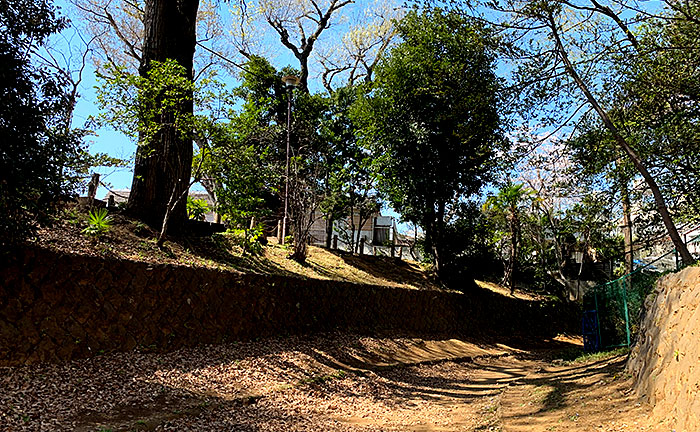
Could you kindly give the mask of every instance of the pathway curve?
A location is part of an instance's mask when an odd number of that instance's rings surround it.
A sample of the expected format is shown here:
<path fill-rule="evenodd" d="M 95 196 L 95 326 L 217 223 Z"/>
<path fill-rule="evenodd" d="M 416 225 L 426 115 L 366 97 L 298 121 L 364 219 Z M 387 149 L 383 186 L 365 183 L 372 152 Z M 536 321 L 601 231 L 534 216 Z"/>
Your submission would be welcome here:
<path fill-rule="evenodd" d="M 455 339 L 373 338 L 344 334 L 330 334 L 304 338 L 267 339 L 262 341 L 185 349 L 170 353 L 126 353 L 105 355 L 65 364 L 0 369 L 0 430 L 19 431 L 120 431 L 143 430 L 172 431 L 518 431 L 653 431 L 642 423 L 646 409 L 624 393 L 629 386 L 622 370 L 622 359 L 566 366 L 551 363 L 552 348 L 570 347 L 570 341 L 551 341 L 534 349 L 523 349 L 529 344 L 497 344 Z"/>

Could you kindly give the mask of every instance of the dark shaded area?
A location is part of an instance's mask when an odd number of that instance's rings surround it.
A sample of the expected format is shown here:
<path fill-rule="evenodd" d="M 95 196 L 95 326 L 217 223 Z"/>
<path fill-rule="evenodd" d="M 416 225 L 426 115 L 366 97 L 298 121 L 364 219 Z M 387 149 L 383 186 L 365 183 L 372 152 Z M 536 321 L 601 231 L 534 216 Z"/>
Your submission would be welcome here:
<path fill-rule="evenodd" d="M 659 274 L 638 271 L 631 274 L 596 287 L 586 293 L 583 299 L 583 309 L 589 311 L 597 311 L 595 323 L 597 332 L 599 348 L 603 350 L 621 346 L 628 346 L 634 343 L 639 332 L 639 327 L 644 311 L 644 300 L 652 291 Z"/>
<path fill-rule="evenodd" d="M 375 277 L 388 279 L 400 283 L 411 284 L 417 286 L 422 286 L 433 283 L 437 281 L 428 279 L 423 271 L 414 267 L 404 260 L 395 257 L 356 255 L 337 251 L 333 251 L 342 258 L 345 263 L 361 270 Z"/>
<path fill-rule="evenodd" d="M 204 344 L 288 334 L 305 334 L 341 329 L 367 334 L 395 330 L 411 334 L 434 334 L 502 337 L 502 335 L 533 337 L 551 336 L 578 328 L 578 315 L 575 310 L 559 303 L 529 302 L 503 296 L 484 289 L 462 293 L 392 288 L 326 280 L 305 279 L 276 275 L 242 274 L 216 270 L 84 256 L 64 255 L 42 249 L 22 249 L 5 262 L 0 271 L 3 288 L 0 294 L 0 364 L 34 363 L 44 361 L 63 361 L 111 351 L 127 351 L 139 347 L 167 350 Z"/>

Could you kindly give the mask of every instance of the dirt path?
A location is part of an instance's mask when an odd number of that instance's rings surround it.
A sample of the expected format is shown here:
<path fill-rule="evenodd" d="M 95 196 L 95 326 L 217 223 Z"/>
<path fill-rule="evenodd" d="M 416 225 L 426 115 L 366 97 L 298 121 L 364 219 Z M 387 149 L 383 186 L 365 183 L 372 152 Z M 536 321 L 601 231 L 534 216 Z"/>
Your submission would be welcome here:
<path fill-rule="evenodd" d="M 640 403 L 632 393 L 630 376 L 625 373 L 624 365 L 627 356 L 616 356 L 608 359 L 565 366 L 554 366 L 546 363 L 509 388 L 503 395 L 501 402 L 503 428 L 509 432 L 570 431 L 640 431 L 665 430 L 652 427 L 649 423 L 649 407 Z"/>
<path fill-rule="evenodd" d="M 121 431 L 142 430 L 175 431 L 621 431 L 656 430 L 644 423 L 648 410 L 627 394 L 630 385 L 623 371 L 622 357 L 585 364 L 565 365 L 551 361 L 552 351 L 572 344 L 555 340 L 531 350 L 511 345 L 474 343 L 466 340 L 429 340 L 410 338 L 372 338 L 340 334 L 306 338 L 290 338 L 187 349 L 167 354 L 145 353 L 112 354 L 66 364 L 0 369 L 0 430 L 17 431 L 32 430 Z"/>

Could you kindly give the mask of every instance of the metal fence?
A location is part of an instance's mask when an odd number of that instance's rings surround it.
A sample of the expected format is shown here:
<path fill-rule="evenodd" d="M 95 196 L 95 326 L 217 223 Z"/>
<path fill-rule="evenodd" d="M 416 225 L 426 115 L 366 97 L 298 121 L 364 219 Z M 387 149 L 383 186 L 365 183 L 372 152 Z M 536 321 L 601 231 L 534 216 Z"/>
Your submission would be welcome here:
<path fill-rule="evenodd" d="M 584 341 L 584 351 L 592 352 L 622 347 L 630 347 L 638 330 L 643 313 L 644 300 L 652 290 L 657 279 L 663 272 L 680 270 L 681 264 L 675 249 L 646 263 L 636 262 L 639 266 L 636 270 L 617 279 L 596 286 L 584 294 L 583 304 L 582 330 Z M 700 242 L 700 235 L 688 242 L 693 243 Z"/>

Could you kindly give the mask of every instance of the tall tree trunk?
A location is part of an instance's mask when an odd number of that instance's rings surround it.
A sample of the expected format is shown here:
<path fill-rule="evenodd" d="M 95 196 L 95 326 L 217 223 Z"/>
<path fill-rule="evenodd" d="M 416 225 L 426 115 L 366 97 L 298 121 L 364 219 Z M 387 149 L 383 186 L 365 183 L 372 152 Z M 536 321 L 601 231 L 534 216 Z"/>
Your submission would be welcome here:
<path fill-rule="evenodd" d="M 647 169 L 640 157 L 621 134 L 606 111 L 598 102 L 573 66 L 563 45 L 560 38 L 558 28 L 554 20 L 554 16 L 550 13 L 548 17 L 548 23 L 555 41 L 557 51 L 565 66 L 567 72 L 575 82 L 593 108 L 599 116 L 619 147 L 626 153 L 636 169 L 643 178 L 651 191 L 658 211 L 670 237 L 684 264 L 691 264 L 695 261 L 679 234 L 667 207 L 665 200 L 655 179 Z"/>
<path fill-rule="evenodd" d="M 326 219 L 325 228 L 325 232 L 326 236 L 325 241 L 325 245 L 326 249 L 331 249 L 332 240 L 333 234 L 333 225 L 334 221 L 331 215 L 329 213 L 329 215 Z"/>
<path fill-rule="evenodd" d="M 631 207 L 628 188 L 626 184 L 622 184 L 621 196 L 622 200 L 623 221 L 624 247 L 625 265 L 626 273 L 630 274 L 634 270 L 633 241 L 633 231 L 631 211 Z"/>
<path fill-rule="evenodd" d="M 162 224 L 171 196 L 180 196 L 189 186 L 193 154 L 192 140 L 181 136 L 173 125 L 162 128 L 160 133 L 147 143 L 140 137 L 135 160 L 134 175 L 128 204 L 128 208 L 132 215 L 154 226 Z M 146 0 L 144 15 L 144 37 L 142 61 L 138 72 L 145 77 L 151 68 L 153 61 L 164 61 L 171 58 L 185 68 L 189 79 L 193 79 L 193 59 L 196 41 L 196 18 L 199 0 Z M 180 200 L 170 213 L 171 220 L 170 226 L 175 232 L 182 227 L 187 218 L 185 200 Z M 190 114 L 193 110 L 191 99 L 179 108 L 184 112 Z"/>

